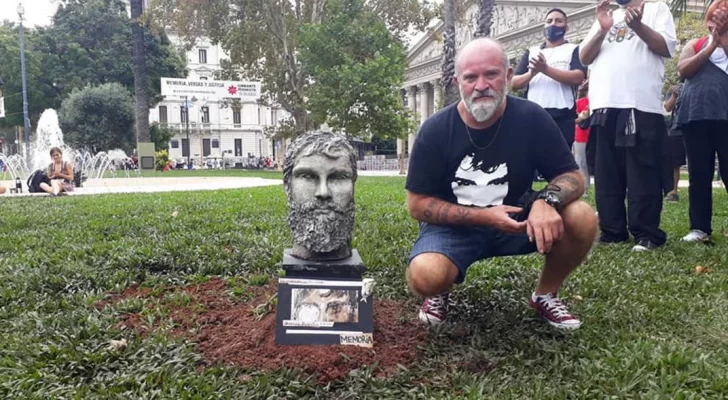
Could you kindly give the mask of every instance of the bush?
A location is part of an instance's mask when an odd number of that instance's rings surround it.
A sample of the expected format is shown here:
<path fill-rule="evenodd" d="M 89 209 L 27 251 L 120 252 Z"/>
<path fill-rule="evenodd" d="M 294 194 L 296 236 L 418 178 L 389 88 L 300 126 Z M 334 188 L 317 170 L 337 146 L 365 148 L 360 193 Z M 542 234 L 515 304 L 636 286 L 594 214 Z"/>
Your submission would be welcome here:
<path fill-rule="evenodd" d="M 134 127 L 135 121 L 134 99 L 131 92 L 121 85 L 116 83 L 109 83 L 94 87 L 89 87 L 75 91 L 62 103 L 59 120 L 64 136 L 65 142 L 74 148 L 84 148 L 96 152 L 119 148 L 130 154 L 136 144 Z"/>
<path fill-rule="evenodd" d="M 159 171 L 163 171 L 169 162 L 169 158 L 168 151 L 166 150 L 161 150 L 155 153 L 156 170 L 157 169 Z"/>

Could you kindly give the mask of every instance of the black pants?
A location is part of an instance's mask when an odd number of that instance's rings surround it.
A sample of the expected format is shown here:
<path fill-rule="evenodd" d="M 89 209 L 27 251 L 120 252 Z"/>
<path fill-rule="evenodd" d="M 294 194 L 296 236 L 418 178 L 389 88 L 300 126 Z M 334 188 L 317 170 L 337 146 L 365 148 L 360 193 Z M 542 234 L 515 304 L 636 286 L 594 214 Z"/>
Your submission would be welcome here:
<path fill-rule="evenodd" d="M 725 185 L 728 174 L 728 122 L 722 121 L 701 121 L 688 124 L 683 130 L 683 136 L 688 160 L 689 180 L 689 204 L 690 228 L 701 230 L 709 234 L 711 233 L 712 203 L 712 181 L 715 168 L 715 155 L 718 154 L 720 175 Z"/>
<path fill-rule="evenodd" d="M 569 148 L 572 149 L 572 146 L 575 139 L 575 117 L 572 116 L 553 118 L 557 124 Z"/>
<path fill-rule="evenodd" d="M 659 228 L 662 208 L 661 149 L 662 134 L 654 140 L 644 140 L 637 131 L 637 142 L 635 147 L 617 147 L 615 143 L 617 128 L 616 114 L 612 112 L 603 126 L 592 126 L 590 135 L 596 135 L 595 183 L 596 201 L 602 234 L 601 240 L 605 242 L 618 242 L 627 241 L 629 237 L 627 226 L 635 241 L 648 240 L 658 246 L 664 245 L 667 235 Z M 624 206 L 626 194 L 629 214 Z"/>

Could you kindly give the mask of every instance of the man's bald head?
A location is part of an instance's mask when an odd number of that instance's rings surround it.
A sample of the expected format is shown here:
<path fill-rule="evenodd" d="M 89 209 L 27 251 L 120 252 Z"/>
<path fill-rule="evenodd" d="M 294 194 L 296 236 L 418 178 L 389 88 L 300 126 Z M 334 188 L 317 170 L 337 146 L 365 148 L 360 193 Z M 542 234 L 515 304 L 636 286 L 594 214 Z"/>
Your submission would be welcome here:
<path fill-rule="evenodd" d="M 458 77 L 462 69 L 461 66 L 462 62 L 473 55 L 482 54 L 482 52 L 496 52 L 502 57 L 504 69 L 506 72 L 510 66 L 506 52 L 502 44 L 497 40 L 489 38 L 478 38 L 467 43 L 458 53 L 455 60 L 455 75 Z"/>

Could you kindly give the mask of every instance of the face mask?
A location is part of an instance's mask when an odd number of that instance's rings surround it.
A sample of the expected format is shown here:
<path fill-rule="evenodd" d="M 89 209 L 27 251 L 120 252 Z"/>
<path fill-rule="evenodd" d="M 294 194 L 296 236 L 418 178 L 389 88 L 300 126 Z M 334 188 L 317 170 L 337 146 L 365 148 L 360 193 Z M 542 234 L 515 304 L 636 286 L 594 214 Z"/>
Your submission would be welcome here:
<path fill-rule="evenodd" d="M 552 41 L 556 41 L 561 39 L 565 36 L 566 29 L 565 27 L 550 25 L 544 29 L 544 34 L 547 40 Z"/>
<path fill-rule="evenodd" d="M 616 0 L 616 2 L 620 5 L 625 5 L 631 2 L 631 0 Z"/>

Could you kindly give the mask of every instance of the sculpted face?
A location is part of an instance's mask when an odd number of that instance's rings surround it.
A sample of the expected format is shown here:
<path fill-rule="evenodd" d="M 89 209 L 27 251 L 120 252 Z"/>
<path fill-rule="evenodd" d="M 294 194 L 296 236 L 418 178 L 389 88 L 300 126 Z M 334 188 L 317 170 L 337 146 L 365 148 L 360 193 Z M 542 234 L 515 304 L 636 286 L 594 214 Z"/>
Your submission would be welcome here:
<path fill-rule="evenodd" d="M 288 220 L 294 239 L 293 255 L 299 258 L 314 260 L 331 260 L 345 258 L 351 255 L 351 237 L 354 224 L 354 186 L 356 177 L 354 152 L 345 140 L 330 133 L 313 133 L 299 139 L 292 145 L 292 150 L 289 155 L 296 158 L 287 160 L 289 170 L 284 169 L 284 185 L 288 196 L 289 214 Z"/>
<path fill-rule="evenodd" d="M 354 186 L 353 175 L 346 155 L 338 151 L 333 154 L 334 158 L 321 154 L 314 154 L 301 158 L 293 168 L 291 182 L 291 199 L 293 203 L 302 204 L 312 202 L 324 205 L 333 204 L 337 207 L 344 207 L 353 201 L 353 190 Z M 332 211 L 328 207 L 318 212 L 327 213 Z"/>

